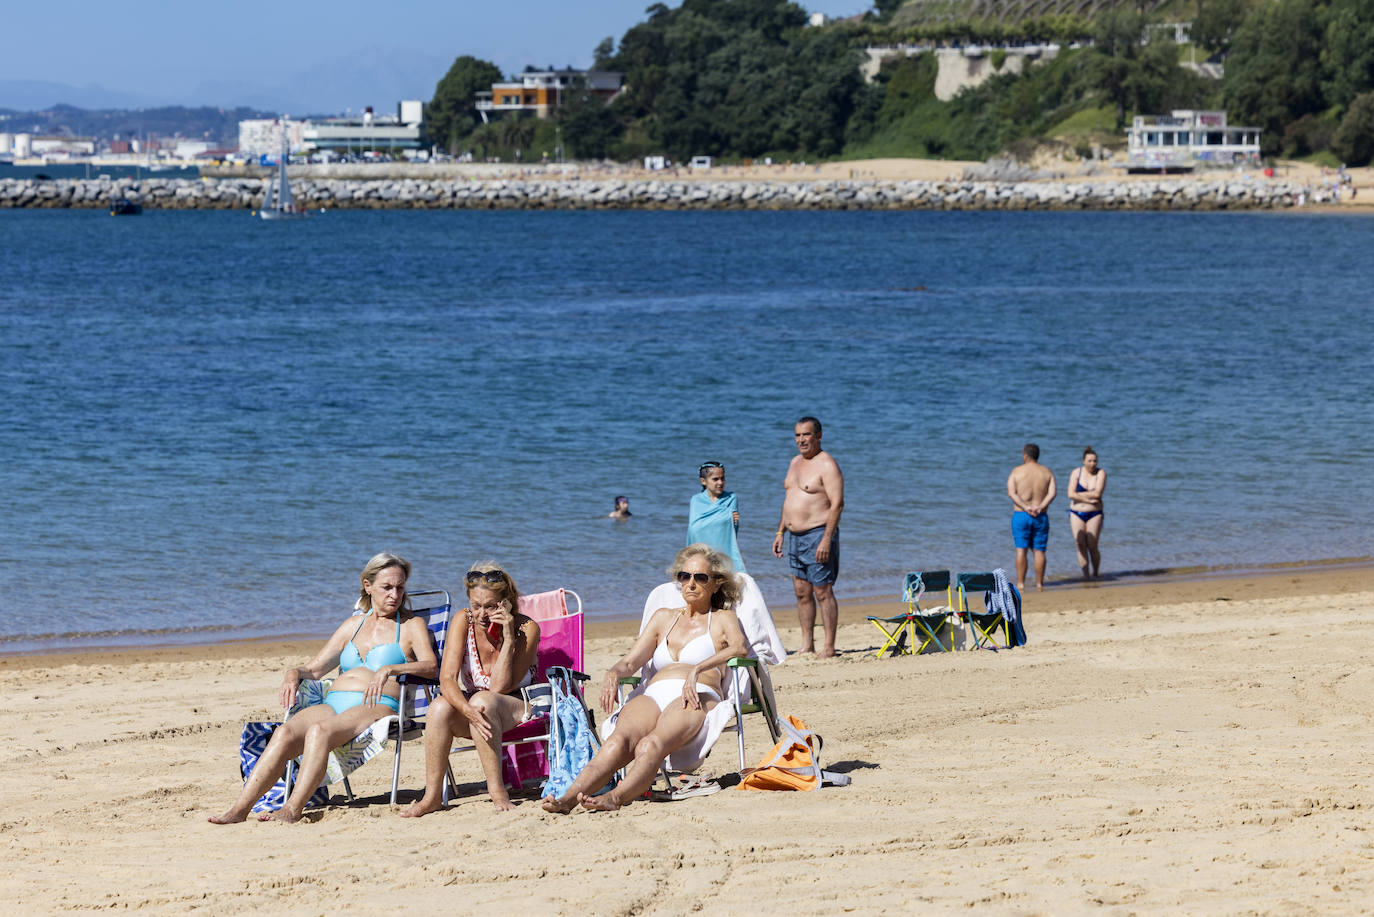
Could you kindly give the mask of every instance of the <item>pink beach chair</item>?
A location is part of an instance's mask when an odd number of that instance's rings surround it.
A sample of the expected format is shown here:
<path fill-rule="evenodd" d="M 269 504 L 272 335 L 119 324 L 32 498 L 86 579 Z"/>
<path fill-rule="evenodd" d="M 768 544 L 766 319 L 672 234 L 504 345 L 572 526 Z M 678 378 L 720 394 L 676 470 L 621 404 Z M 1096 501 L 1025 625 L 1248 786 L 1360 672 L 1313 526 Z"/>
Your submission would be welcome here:
<path fill-rule="evenodd" d="M 539 623 L 540 637 L 536 664 L 541 681 L 521 690 L 533 711 L 540 711 L 530 719 L 503 734 L 503 776 L 508 787 L 516 791 L 532 781 L 545 779 L 548 774 L 548 750 L 550 735 L 551 690 L 547 682 L 549 669 L 555 667 L 568 668 L 583 680 L 583 625 L 582 602 L 577 593 L 561 588 L 552 591 L 519 597 L 519 611 Z M 450 766 L 443 789 L 445 804 L 458 787 Z M 476 745 L 455 745 L 452 754 L 475 751 Z M 576 610 L 569 610 L 569 598 Z"/>

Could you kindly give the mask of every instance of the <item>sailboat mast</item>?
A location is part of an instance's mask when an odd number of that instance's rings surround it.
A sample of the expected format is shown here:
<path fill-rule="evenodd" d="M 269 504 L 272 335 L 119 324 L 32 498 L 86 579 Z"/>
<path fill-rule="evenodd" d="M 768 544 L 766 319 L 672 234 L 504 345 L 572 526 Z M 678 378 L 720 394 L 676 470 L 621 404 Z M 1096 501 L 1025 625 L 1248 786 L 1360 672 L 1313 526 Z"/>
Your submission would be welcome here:
<path fill-rule="evenodd" d="M 293 210 L 293 201 L 287 171 L 287 162 L 289 158 L 289 144 L 285 122 L 282 126 L 282 148 L 279 160 L 279 171 L 278 182 L 279 186 L 278 199 L 278 209 L 288 211 Z"/>

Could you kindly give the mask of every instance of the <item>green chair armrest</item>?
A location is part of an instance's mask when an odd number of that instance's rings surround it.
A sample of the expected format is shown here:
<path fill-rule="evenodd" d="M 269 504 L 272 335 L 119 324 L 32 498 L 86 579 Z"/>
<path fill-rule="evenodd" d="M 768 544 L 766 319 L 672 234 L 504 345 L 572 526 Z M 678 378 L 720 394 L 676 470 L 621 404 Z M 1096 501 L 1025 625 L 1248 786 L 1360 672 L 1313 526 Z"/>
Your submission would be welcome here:
<path fill-rule="evenodd" d="M 749 668 L 757 670 L 759 665 L 758 660 L 748 657 L 741 656 L 734 657 L 727 661 L 726 666 L 732 668 Z"/>
<path fill-rule="evenodd" d="M 626 676 L 618 679 L 618 685 L 628 685 L 632 687 L 639 685 L 642 680 L 640 676 Z"/>

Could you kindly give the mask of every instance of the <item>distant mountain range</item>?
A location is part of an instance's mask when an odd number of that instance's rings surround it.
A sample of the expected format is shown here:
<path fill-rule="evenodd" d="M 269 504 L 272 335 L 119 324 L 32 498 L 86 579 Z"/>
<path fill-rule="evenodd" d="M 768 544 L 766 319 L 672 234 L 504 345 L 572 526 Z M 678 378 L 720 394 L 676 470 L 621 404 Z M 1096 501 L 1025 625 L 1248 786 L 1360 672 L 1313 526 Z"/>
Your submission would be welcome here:
<path fill-rule="evenodd" d="M 0 108 L 0 132 L 93 137 L 103 141 L 151 136 L 209 141 L 214 147 L 229 148 L 237 146 L 239 120 L 276 117 L 276 113 L 244 107 L 228 109 L 205 107 L 162 106 L 131 109 L 114 107 L 88 109 L 65 104 L 36 110 L 17 110 Z"/>
<path fill-rule="evenodd" d="M 437 84 L 453 62 L 450 56 L 394 47 L 372 47 L 300 64 L 282 73 L 257 71 L 216 73 L 192 83 L 171 82 L 152 91 L 119 89 L 98 85 L 80 86 L 51 81 L 26 79 L 0 79 L 0 110 L 39 111 L 62 105 L 94 110 L 139 109 L 184 105 L 194 109 L 205 106 L 243 107 L 300 117 L 309 112 L 337 115 L 371 106 L 378 112 L 391 112 L 402 99 L 430 100 Z"/>

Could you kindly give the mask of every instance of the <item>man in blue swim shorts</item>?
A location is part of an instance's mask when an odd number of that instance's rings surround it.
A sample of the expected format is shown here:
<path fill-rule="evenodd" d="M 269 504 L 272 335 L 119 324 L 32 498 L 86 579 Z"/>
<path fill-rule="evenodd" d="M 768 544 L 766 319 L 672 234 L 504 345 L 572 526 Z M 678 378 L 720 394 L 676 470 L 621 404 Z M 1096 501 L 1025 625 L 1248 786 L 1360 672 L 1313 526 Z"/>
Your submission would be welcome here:
<path fill-rule="evenodd" d="M 1017 587 L 1024 591 L 1027 568 L 1027 550 L 1033 550 L 1037 591 L 1043 591 L 1046 561 L 1045 553 L 1049 532 L 1049 519 L 1046 510 L 1058 493 L 1054 475 L 1048 468 L 1038 463 L 1039 451 L 1037 444 L 1029 443 L 1023 447 L 1021 464 L 1010 473 L 1007 482 L 1007 493 L 1015 508 L 1012 518 L 1012 531 L 1016 555 Z"/>
<path fill-rule="evenodd" d="M 771 547 L 775 556 L 786 557 L 792 574 L 802 637 L 801 653 L 815 652 L 814 629 L 816 614 L 819 608 L 825 639 L 819 658 L 834 657 L 839 608 L 833 593 L 833 585 L 838 575 L 839 555 L 838 524 L 844 503 L 844 485 L 842 473 L 834 459 L 821 449 L 821 424 L 815 417 L 800 418 L 794 427 L 794 438 L 799 454 L 792 458 L 784 481 L 785 495 L 779 526 Z"/>

